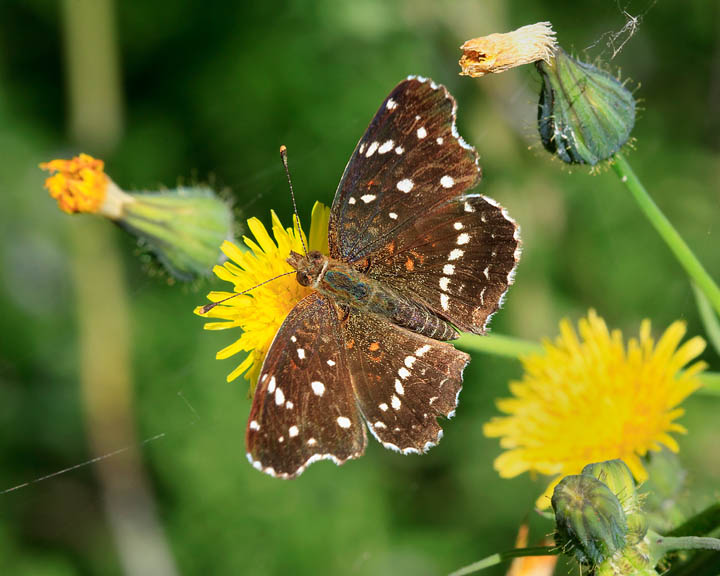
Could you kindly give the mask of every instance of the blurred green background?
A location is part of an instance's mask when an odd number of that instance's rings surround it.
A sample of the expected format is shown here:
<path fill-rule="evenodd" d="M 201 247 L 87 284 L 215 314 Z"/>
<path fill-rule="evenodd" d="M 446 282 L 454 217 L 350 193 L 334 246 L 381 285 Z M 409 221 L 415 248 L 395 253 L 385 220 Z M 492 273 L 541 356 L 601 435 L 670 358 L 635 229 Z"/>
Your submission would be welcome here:
<path fill-rule="evenodd" d="M 0 495 L 0 574 L 44 576 L 139 574 L 442 574 L 512 545 L 518 526 L 529 515 L 546 479 L 500 480 L 492 466 L 499 442 L 482 437 L 482 424 L 495 414 L 494 399 L 506 395 L 509 380 L 521 376 L 518 362 L 478 354 L 470 365 L 456 418 L 446 425 L 442 444 L 423 457 L 392 454 L 372 441 L 365 457 L 339 468 L 325 462 L 311 467 L 298 481 L 284 482 L 257 473 L 245 461 L 243 433 L 250 403 L 243 379 L 228 385 L 224 377 L 240 360 L 215 361 L 214 354 L 238 334 L 204 332 L 192 309 L 219 280 L 183 288 L 149 274 L 132 239 L 99 218 L 61 214 L 43 188 L 38 162 L 83 151 L 105 158 L 108 173 L 127 190 L 203 180 L 227 191 L 242 219 L 255 215 L 267 222 L 271 207 L 289 224 L 292 206 L 278 155 L 279 144 L 287 144 L 301 216 L 307 220 L 314 200 L 330 203 L 346 161 L 382 99 L 407 74 L 423 74 L 447 85 L 459 102 L 459 131 L 478 149 L 485 176 L 480 190 L 503 203 L 523 228 L 524 251 L 515 286 L 493 324 L 495 332 L 531 339 L 555 335 L 560 317 L 578 318 L 591 306 L 627 335 L 636 334 L 641 318 L 652 317 L 656 333 L 678 317 L 687 321 L 691 335 L 703 332 L 685 274 L 612 173 L 567 169 L 542 151 L 534 123 L 540 81 L 532 66 L 479 80 L 458 77 L 459 44 L 470 37 L 509 30 L 540 20 L 552 21 L 562 45 L 590 58 L 610 59 L 609 34 L 647 10 L 632 38 L 610 64 L 635 86 L 642 105 L 629 158 L 651 193 L 716 279 L 720 276 L 720 6 L 717 2 L 572 2 L 568 0 L 461 1 L 407 0 L 236 2 L 173 0 L 1 0 L 0 21 L 0 492 L 125 447 L 122 453 Z M 702 502 L 718 493 L 720 461 L 717 427 L 720 399 L 695 397 L 687 402 L 680 456 L 688 471 L 687 498 Z M 718 356 L 705 352 L 713 370 L 720 369 Z M 539 522 L 535 541 L 551 528 Z M 73 75 L 71 60 L 88 74 Z"/>

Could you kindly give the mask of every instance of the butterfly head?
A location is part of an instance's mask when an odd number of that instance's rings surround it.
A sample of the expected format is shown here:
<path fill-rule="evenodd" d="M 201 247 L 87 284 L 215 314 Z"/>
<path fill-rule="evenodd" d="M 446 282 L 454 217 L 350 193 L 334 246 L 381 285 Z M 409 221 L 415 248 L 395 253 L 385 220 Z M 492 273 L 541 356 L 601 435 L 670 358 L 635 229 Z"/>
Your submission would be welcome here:
<path fill-rule="evenodd" d="M 328 258 L 318 251 L 310 251 L 306 256 L 293 251 L 291 251 L 290 256 L 286 261 L 297 271 L 296 278 L 299 284 L 303 286 L 311 286 L 316 287 L 319 283 L 328 267 Z"/>

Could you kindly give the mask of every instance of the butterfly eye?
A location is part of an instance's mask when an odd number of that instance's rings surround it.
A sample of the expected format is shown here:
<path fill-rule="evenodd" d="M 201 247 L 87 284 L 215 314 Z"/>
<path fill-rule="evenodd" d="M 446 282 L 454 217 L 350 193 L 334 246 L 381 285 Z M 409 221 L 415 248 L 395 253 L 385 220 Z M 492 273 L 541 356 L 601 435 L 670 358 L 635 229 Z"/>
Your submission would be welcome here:
<path fill-rule="evenodd" d="M 303 271 L 298 271 L 296 277 L 298 283 L 303 286 L 309 286 L 311 283 L 311 279 L 309 275 L 305 272 Z"/>
<path fill-rule="evenodd" d="M 323 255 L 318 251 L 311 251 L 308 255 L 309 259 L 315 262 L 319 262 L 323 260 Z"/>

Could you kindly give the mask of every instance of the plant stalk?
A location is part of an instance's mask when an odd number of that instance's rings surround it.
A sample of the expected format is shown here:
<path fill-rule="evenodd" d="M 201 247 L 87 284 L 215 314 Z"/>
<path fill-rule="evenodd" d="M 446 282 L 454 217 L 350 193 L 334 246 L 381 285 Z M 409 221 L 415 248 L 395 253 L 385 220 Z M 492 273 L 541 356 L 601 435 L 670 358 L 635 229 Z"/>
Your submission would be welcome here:
<path fill-rule="evenodd" d="M 561 551 L 555 546 L 536 546 L 538 547 L 518 548 L 503 552 L 494 554 L 451 573 L 449 576 L 463 576 L 474 573 L 518 557 L 539 556 L 547 556 L 558 555 Z"/>
<path fill-rule="evenodd" d="M 645 215 L 674 254 L 687 273 L 706 297 L 716 311 L 720 316 L 720 289 L 668 219 L 653 200 L 621 152 L 617 152 L 611 166 L 631 193 Z"/>

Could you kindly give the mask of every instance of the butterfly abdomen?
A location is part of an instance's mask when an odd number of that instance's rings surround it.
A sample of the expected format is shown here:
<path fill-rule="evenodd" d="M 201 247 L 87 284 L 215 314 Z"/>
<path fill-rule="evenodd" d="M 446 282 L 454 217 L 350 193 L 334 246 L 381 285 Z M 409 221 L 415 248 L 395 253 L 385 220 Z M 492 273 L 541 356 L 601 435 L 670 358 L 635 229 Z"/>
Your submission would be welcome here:
<path fill-rule="evenodd" d="M 391 288 L 342 263 L 333 262 L 328 267 L 318 287 L 320 291 L 333 297 L 338 301 L 370 313 L 387 318 L 395 324 L 437 340 L 450 340 L 458 338 L 458 332 L 447 322 L 422 305 L 400 294 Z"/>

